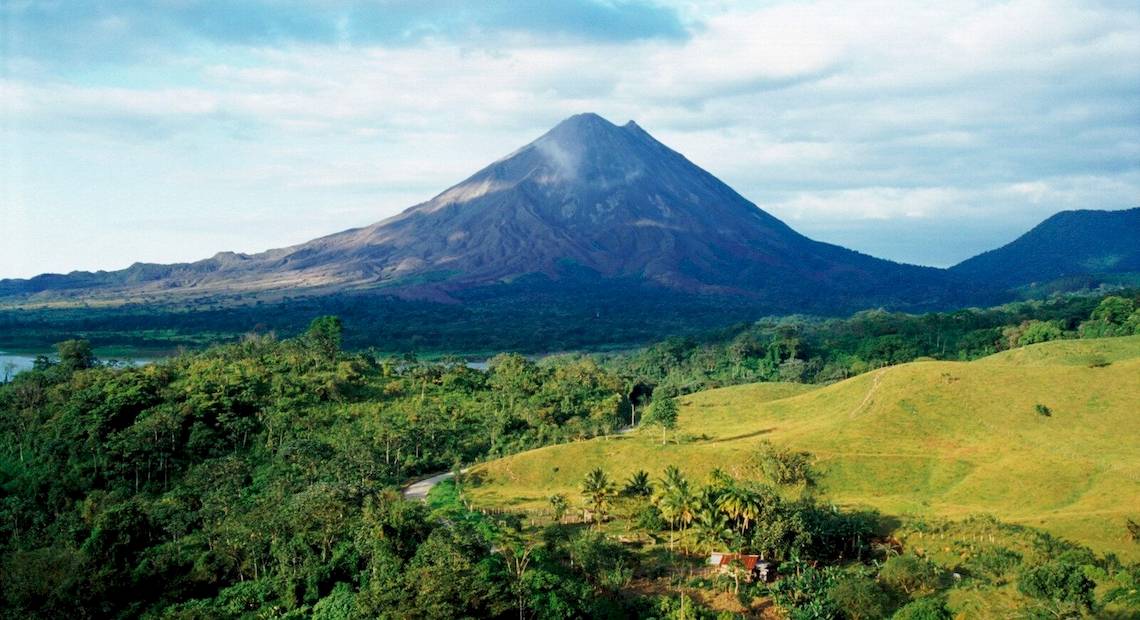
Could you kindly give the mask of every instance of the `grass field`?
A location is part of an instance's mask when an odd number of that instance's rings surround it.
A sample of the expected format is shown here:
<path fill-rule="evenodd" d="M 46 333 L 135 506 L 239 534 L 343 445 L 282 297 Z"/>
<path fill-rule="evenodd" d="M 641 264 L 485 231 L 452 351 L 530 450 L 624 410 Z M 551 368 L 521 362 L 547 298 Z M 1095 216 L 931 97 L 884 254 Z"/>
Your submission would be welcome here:
<path fill-rule="evenodd" d="M 812 453 L 823 475 L 820 494 L 841 505 L 873 507 L 888 515 L 956 518 L 987 513 L 1002 520 L 1041 528 L 1103 552 L 1112 551 L 1126 559 L 1140 560 L 1140 544 L 1127 539 L 1125 519 L 1140 520 L 1140 336 L 1122 338 L 1062 341 L 1035 345 L 972 362 L 919 362 L 881 369 L 826 387 L 779 384 L 752 384 L 708 391 L 681 398 L 680 425 L 669 444 L 662 445 L 660 429 L 646 428 L 627 435 L 549 447 L 484 464 L 474 470 L 479 484 L 469 487 L 470 497 L 478 505 L 539 507 L 555 492 L 579 499 L 578 486 L 588 470 L 599 466 L 621 481 L 640 468 L 658 477 L 667 465 L 676 465 L 697 480 L 718 467 L 736 475 L 759 476 L 751 458 L 761 440 Z"/>

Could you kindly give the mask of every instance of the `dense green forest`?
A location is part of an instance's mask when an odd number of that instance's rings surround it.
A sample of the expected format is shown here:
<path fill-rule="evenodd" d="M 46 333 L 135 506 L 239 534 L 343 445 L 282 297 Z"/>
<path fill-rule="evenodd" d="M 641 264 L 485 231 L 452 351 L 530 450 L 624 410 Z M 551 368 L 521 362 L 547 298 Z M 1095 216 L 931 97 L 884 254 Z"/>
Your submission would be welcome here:
<path fill-rule="evenodd" d="M 84 341 L 61 343 L 58 359 L 21 374 L 0 389 L 3 586 L 9 616 L 101 617 L 163 612 L 178 617 L 218 617 L 252 609 L 307 610 L 341 581 L 379 598 L 371 604 L 385 608 L 394 580 L 413 573 L 418 542 L 430 545 L 421 560 L 432 565 L 458 554 L 475 567 L 480 561 L 467 553 L 469 531 L 442 527 L 390 492 L 398 483 L 420 473 L 449 468 L 455 463 L 611 430 L 627 416 L 621 387 L 589 359 L 542 367 L 517 356 L 498 356 L 487 373 L 452 362 L 422 363 L 410 358 L 386 359 L 340 353 L 340 321 L 322 317 L 302 337 L 282 342 L 263 336 L 138 368 L 101 367 Z M 427 587 L 421 577 L 405 579 L 410 587 Z M 475 600 L 456 598 L 452 604 L 476 606 Z M 483 593 L 493 611 L 494 587 Z M 170 608 L 175 601 L 206 600 Z M 391 609 L 414 609 L 414 600 Z"/>
<path fill-rule="evenodd" d="M 1045 339 L 1130 333 L 1140 328 L 1135 297 L 1112 296 L 1100 299 L 1076 298 L 982 311 L 915 316 L 869 312 L 844 321 L 765 321 L 698 341 L 675 340 L 618 357 L 558 356 L 535 362 L 519 355 L 499 355 L 482 371 L 455 359 L 431 360 L 343 351 L 341 320 L 322 316 L 293 340 L 254 334 L 234 343 L 136 368 L 100 364 L 87 341 L 62 342 L 57 354 L 0 386 L 0 579 L 5 617 L 323 617 L 594 616 L 693 617 L 683 598 L 629 590 L 630 579 L 652 575 L 660 564 L 634 556 L 596 528 L 555 522 L 539 532 L 511 515 L 488 516 L 469 510 L 459 497 L 434 497 L 434 508 L 404 501 L 395 490 L 409 479 L 498 455 L 612 432 L 630 419 L 635 404 L 702 386 L 762 379 L 825 381 L 868 367 L 932 355 L 964 358 Z M 707 526 L 692 511 L 670 512 L 668 501 L 647 503 L 637 516 L 639 527 L 655 536 L 706 526 L 731 540 L 766 541 L 764 550 L 796 574 L 771 594 L 786 608 L 837 609 L 832 591 L 856 567 L 827 569 L 838 563 L 867 560 L 872 540 L 888 527 L 874 515 L 840 513 L 810 498 L 785 503 L 750 481 L 723 479 L 706 493 L 769 496 L 765 533 L 738 512 Z M 1063 544 L 1040 562 L 1066 561 L 1068 550 L 1103 572 L 1112 563 Z M 1092 609 L 1088 583 L 1078 582 L 1075 604 Z M 1046 600 L 1059 587 L 1042 575 Z M 615 488 L 600 482 L 603 502 Z"/>

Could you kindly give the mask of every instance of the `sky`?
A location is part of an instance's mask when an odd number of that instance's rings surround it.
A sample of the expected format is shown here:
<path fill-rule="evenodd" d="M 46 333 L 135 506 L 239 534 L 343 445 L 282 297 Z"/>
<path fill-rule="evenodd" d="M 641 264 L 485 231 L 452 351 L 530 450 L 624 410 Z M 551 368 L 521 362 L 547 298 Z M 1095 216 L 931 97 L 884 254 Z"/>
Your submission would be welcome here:
<path fill-rule="evenodd" d="M 764 209 L 811 237 L 899 261 L 943 267 L 1010 241 L 1054 212 L 1075 208 L 1116 209 L 1140 206 L 1140 5 L 1134 2 L 855 2 L 845 1 L 772 2 L 607 0 L 357 1 L 97 0 L 0 0 L 0 278 L 201 259 L 220 251 L 258 252 L 381 220 L 433 196 L 530 141 L 570 114 L 591 111 L 621 125 L 631 119 Z"/>

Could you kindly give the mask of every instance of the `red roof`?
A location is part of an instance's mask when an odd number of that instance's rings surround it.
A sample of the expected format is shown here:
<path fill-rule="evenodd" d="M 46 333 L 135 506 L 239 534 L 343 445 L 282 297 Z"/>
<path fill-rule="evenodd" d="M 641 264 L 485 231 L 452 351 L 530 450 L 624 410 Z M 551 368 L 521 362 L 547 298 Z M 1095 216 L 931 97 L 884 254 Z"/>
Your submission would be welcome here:
<path fill-rule="evenodd" d="M 753 571 L 761 556 L 756 555 L 729 553 L 712 553 L 707 564 L 719 566 L 728 566 L 738 559 L 747 571 Z"/>

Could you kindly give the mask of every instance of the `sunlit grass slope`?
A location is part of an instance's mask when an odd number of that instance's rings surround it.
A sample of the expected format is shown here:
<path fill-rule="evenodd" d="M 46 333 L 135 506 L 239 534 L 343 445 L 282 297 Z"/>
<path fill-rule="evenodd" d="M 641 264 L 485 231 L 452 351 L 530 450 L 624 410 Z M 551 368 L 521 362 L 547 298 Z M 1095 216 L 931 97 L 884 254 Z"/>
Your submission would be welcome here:
<path fill-rule="evenodd" d="M 872 506 L 888 514 L 957 517 L 980 513 L 1041 528 L 1101 550 L 1140 560 L 1140 544 L 1126 540 L 1125 518 L 1140 520 L 1140 337 L 1050 342 L 972 362 L 919 362 L 881 369 L 821 389 L 775 384 L 746 385 L 709 391 L 682 398 L 678 442 L 662 445 L 660 431 L 649 427 L 626 436 L 549 447 L 493 462 L 477 468 L 484 482 L 470 491 L 477 504 L 542 506 L 553 492 L 578 500 L 577 486 L 590 468 L 601 466 L 619 481 L 642 467 L 657 477 L 671 463 L 701 480 L 716 466 L 743 477 L 757 475 L 748 458 L 762 440 L 813 453 L 823 474 L 822 494 L 842 505 Z M 1048 408 L 1052 415 L 1038 413 L 1037 404 Z"/>

